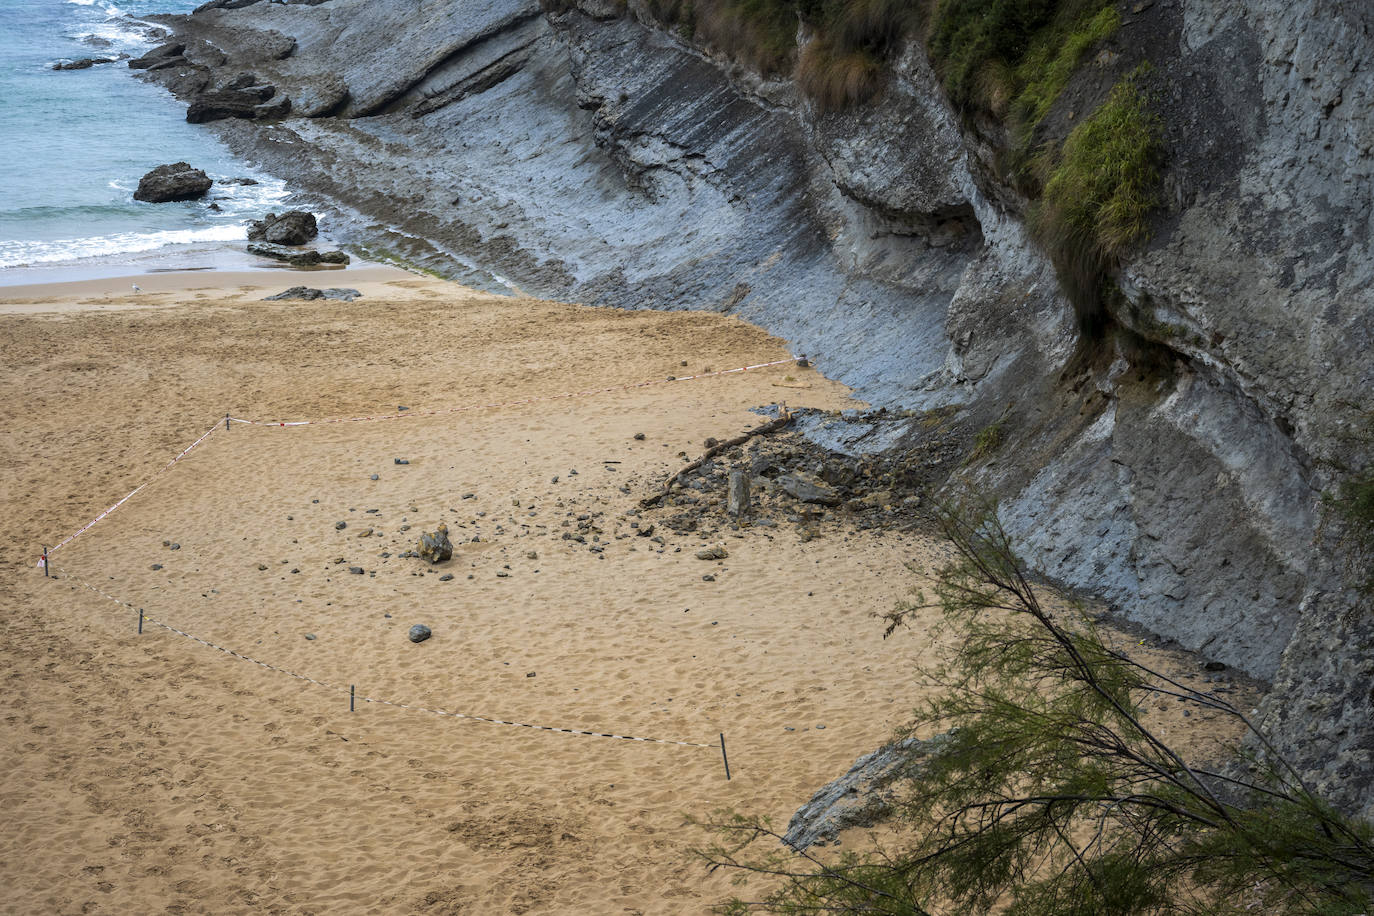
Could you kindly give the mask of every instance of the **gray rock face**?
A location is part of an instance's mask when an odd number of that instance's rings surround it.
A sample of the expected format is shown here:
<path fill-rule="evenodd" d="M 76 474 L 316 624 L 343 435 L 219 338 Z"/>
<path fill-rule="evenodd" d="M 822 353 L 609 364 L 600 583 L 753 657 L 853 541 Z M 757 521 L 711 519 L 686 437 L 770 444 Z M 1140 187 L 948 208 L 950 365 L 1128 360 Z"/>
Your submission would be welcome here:
<path fill-rule="evenodd" d="M 252 241 L 263 241 L 280 245 L 303 245 L 318 235 L 318 229 L 315 216 L 308 211 L 292 210 L 279 215 L 270 212 L 261 220 L 250 221 L 248 229 L 248 238 Z"/>
<path fill-rule="evenodd" d="M 882 101 L 858 113 L 818 115 L 787 82 L 752 80 L 597 0 L 542 17 L 534 0 L 333 0 L 318 7 L 264 2 L 175 21 L 178 64 L 152 74 L 175 87 L 205 71 L 231 78 L 244 61 L 282 96 L 312 102 L 266 132 L 246 119 L 215 122 L 233 148 L 308 189 L 400 231 L 380 242 L 469 283 L 607 305 L 728 310 L 779 334 L 870 403 L 953 412 L 970 436 L 998 422 L 1002 446 L 960 472 L 1002 498 L 1004 519 L 1037 566 L 1068 585 L 1107 595 L 1125 615 L 1276 686 L 1263 711 L 1272 736 L 1308 776 L 1346 805 L 1374 811 L 1360 781 L 1374 772 L 1368 666 L 1374 627 L 1343 581 L 1338 544 L 1322 540 L 1322 493 L 1369 457 L 1361 412 L 1374 409 L 1374 69 L 1374 6 L 1335 0 L 1184 0 L 1134 5 L 1111 49 L 1075 75 L 1046 124 L 1061 135 L 1144 55 L 1167 128 L 1166 201 L 1148 245 L 1124 258 L 1115 321 L 1154 347 L 1155 363 L 1109 341 L 1089 344 L 1078 362 L 1075 322 L 1050 263 L 1027 238 L 1019 196 L 995 178 L 995 151 L 951 114 L 919 45 L 901 55 Z M 812 428 L 853 452 L 921 443 L 924 428 L 914 420 L 905 436 Z M 294 54 L 264 61 L 248 39 L 265 29 L 296 38 Z"/>
<path fill-rule="evenodd" d="M 142 177 L 133 195 L 135 200 L 154 203 L 191 200 L 204 196 L 214 183 L 203 170 L 192 168 L 186 161 L 157 166 Z"/>
<path fill-rule="evenodd" d="M 890 812 L 900 782 L 917 779 L 929 755 L 937 751 L 943 742 L 939 736 L 925 741 L 913 738 L 885 746 L 859 758 L 844 775 L 823 787 L 790 818 L 783 841 L 798 852 L 834 841 L 844 829 L 872 826 Z"/>

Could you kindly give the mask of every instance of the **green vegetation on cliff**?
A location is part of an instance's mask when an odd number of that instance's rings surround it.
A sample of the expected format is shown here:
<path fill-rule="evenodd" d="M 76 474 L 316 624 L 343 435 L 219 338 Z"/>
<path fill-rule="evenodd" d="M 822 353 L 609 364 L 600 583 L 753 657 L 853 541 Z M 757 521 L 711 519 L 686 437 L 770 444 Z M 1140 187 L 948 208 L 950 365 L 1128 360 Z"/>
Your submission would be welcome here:
<path fill-rule="evenodd" d="M 1162 154 L 1160 127 L 1133 75 L 1115 86 L 1106 102 L 1070 133 L 1059 152 L 1050 146 L 1039 153 L 1040 167 L 1049 174 L 1039 200 L 1032 205 L 1031 226 L 1051 257 L 1067 293 L 1076 310 L 1083 330 L 1091 334 L 1098 332 L 1106 316 L 1104 301 L 1109 292 L 1107 278 L 1116 260 L 1131 246 L 1147 236 L 1149 214 L 1157 204 Z"/>
<path fill-rule="evenodd" d="M 1111 276 L 1122 254 L 1148 236 L 1148 218 L 1157 203 L 1162 160 L 1161 126 L 1140 86 L 1141 69 L 1115 87 L 1103 104 L 1083 118 L 1062 144 L 1040 128 L 1071 79 L 1090 54 L 1118 30 L 1121 21 L 1115 0 L 647 0 L 651 12 L 692 40 L 724 52 L 766 74 L 782 74 L 793 68 L 799 86 L 821 111 L 842 110 L 870 102 L 882 92 L 894 55 L 905 41 L 922 39 L 951 104 L 974 123 L 1000 123 L 1006 128 L 1004 178 L 1029 199 L 1034 233 L 1053 260 L 1084 332 L 1094 339 L 1110 324 Z"/>

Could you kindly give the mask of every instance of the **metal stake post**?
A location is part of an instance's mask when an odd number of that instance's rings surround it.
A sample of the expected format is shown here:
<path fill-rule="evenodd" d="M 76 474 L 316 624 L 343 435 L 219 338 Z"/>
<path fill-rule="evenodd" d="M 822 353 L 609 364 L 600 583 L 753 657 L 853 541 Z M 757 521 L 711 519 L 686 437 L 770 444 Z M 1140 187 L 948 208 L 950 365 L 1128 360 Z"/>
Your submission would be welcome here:
<path fill-rule="evenodd" d="M 730 781 L 731 777 L 728 761 L 728 757 L 726 753 L 726 746 L 723 733 L 720 733 L 720 746 L 722 751 L 722 755 L 727 781 Z"/>

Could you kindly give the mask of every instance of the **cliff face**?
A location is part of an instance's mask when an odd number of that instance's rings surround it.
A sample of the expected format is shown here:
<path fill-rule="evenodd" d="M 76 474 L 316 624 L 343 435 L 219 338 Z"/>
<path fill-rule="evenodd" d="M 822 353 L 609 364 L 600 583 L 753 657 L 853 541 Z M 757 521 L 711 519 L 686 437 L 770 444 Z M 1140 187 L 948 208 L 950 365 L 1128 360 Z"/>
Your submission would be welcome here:
<path fill-rule="evenodd" d="M 1341 470 L 1369 461 L 1367 411 L 1374 409 L 1374 180 L 1374 8 L 1358 0 L 1161 0 L 1123 4 L 1121 30 L 1073 79 L 1045 123 L 1063 131 L 1142 58 L 1166 129 L 1167 195 L 1150 243 L 1123 264 L 1113 320 L 1145 345 L 1084 344 L 1050 263 L 1028 239 L 1019 197 L 993 177 L 994 150 L 953 116 L 919 42 L 903 51 L 880 101 L 846 113 L 818 114 L 787 81 L 760 81 L 599 0 L 544 15 L 532 0 L 327 0 L 313 4 L 252 3 L 172 21 L 186 58 L 153 74 L 184 94 L 229 83 L 244 70 L 292 99 L 294 115 L 284 120 L 219 122 L 230 144 L 301 186 L 347 207 L 359 239 L 388 244 L 470 282 L 623 307 L 706 308 L 733 311 L 783 336 L 872 403 L 921 410 L 952 407 L 969 435 L 995 426 L 1000 447 L 959 472 L 1002 495 L 1004 520 L 1044 573 L 1109 599 L 1127 616 L 1197 651 L 1274 683 L 1262 720 L 1311 779 L 1345 804 L 1374 815 L 1374 619 L 1347 588 L 1338 528 L 1321 501 Z M 847 422 L 812 431 L 835 448 L 920 447 L 921 423 L 899 436 Z M 287 57 L 267 32 L 295 39 Z"/>

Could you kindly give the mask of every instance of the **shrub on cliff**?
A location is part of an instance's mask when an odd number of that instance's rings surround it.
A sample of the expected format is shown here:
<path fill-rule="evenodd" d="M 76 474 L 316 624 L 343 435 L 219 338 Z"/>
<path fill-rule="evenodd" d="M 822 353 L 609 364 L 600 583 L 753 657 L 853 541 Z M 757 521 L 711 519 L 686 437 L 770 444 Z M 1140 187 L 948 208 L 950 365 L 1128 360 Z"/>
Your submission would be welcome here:
<path fill-rule="evenodd" d="M 927 46 L 952 103 L 961 110 L 984 109 L 1004 118 L 1009 101 L 1022 95 L 1018 107 L 1038 122 L 1086 51 L 1113 31 L 1119 23 L 1112 0 L 939 0 L 935 7 Z"/>
<path fill-rule="evenodd" d="M 809 12 L 804 10 L 802 16 L 815 23 L 816 36 L 803 50 L 797 64 L 797 81 L 803 91 L 823 111 L 839 110 L 868 102 L 882 89 L 889 61 L 904 37 L 915 29 L 920 20 L 920 7 L 911 0 L 825 0 L 812 3 Z"/>
<path fill-rule="evenodd" d="M 731 901 L 724 912 L 915 914 L 942 912 L 1051 916 L 1268 912 L 1355 916 L 1374 903 L 1374 828 L 1341 815 L 1311 792 L 1230 702 L 1160 674 L 1108 645 L 1080 612 L 1045 605 L 1028 580 L 990 506 L 973 512 L 943 508 L 935 516 L 957 558 L 939 574 L 934 604 L 903 605 L 887 616 L 889 634 L 912 616 L 939 609 L 958 649 L 934 679 L 942 693 L 921 710 L 905 733 L 942 731 L 948 735 L 899 794 L 891 819 L 894 835 L 879 852 L 828 857 L 778 848 L 778 835 L 761 819 L 726 814 L 711 823 L 720 841 L 703 853 L 709 865 L 772 878 L 775 890 L 757 901 Z M 1185 758 L 1150 722 L 1146 703 L 1181 701 L 1248 728 L 1259 749 L 1246 766 L 1216 766 Z"/>
<path fill-rule="evenodd" d="M 1050 148 L 1042 153 L 1041 168 L 1048 173 L 1041 198 L 1031 210 L 1031 227 L 1054 261 L 1065 291 L 1077 311 L 1081 328 L 1090 335 L 1099 331 L 1106 318 L 1104 300 L 1107 278 L 1119 256 L 1148 234 L 1148 216 L 1157 203 L 1162 153 L 1159 125 L 1133 75 L 1116 86 L 1106 102 L 1070 133 L 1058 154 Z"/>

